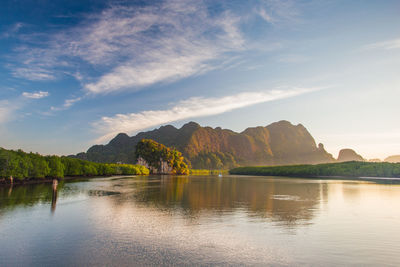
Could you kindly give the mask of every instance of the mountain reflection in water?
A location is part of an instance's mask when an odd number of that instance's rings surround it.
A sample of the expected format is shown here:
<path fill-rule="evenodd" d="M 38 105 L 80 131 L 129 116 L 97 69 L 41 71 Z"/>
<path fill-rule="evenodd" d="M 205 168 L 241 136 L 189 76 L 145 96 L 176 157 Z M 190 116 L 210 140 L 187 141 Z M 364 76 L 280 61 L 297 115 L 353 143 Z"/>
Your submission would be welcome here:
<path fill-rule="evenodd" d="M 226 212 L 232 212 L 236 209 L 246 209 L 251 216 L 257 216 L 263 218 L 268 218 L 288 225 L 292 225 L 301 222 L 306 222 L 313 218 L 315 207 L 320 201 L 320 197 L 326 197 L 327 192 L 326 185 L 321 185 L 317 183 L 293 183 L 293 181 L 288 181 L 287 183 L 277 182 L 272 178 L 268 179 L 262 178 L 254 178 L 250 184 L 246 179 L 226 178 L 219 179 L 214 177 L 198 177 L 196 180 L 189 177 L 173 177 L 165 176 L 160 179 L 145 179 L 140 183 L 131 184 L 135 189 L 134 199 L 138 202 L 163 208 L 180 208 L 192 216 L 203 211 Z M 126 195 L 126 199 L 123 197 L 115 199 L 120 204 L 127 200 L 132 196 Z"/>

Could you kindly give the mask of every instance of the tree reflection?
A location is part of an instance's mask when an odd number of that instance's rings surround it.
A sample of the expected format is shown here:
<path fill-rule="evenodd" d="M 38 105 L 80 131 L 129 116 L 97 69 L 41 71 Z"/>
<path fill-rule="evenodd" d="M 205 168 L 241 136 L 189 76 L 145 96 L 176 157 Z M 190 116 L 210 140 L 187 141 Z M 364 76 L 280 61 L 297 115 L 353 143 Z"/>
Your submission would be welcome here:
<path fill-rule="evenodd" d="M 300 180 L 292 179 L 288 180 L 280 179 L 232 177 L 227 178 L 203 177 L 179 177 L 165 176 L 158 180 L 149 179 L 135 185 L 136 189 L 134 196 L 136 200 L 147 205 L 155 205 L 163 208 L 167 207 L 173 209 L 179 208 L 193 215 L 202 211 L 227 212 L 233 212 L 238 209 L 245 209 L 252 216 L 263 218 L 267 218 L 285 224 L 295 224 L 300 221 L 308 221 L 313 218 L 316 206 L 322 197 L 326 199 L 327 190 L 316 182 L 299 182 Z"/>
<path fill-rule="evenodd" d="M 33 206 L 40 203 L 51 203 L 51 210 L 54 211 L 57 198 L 57 190 L 63 187 L 65 183 L 60 182 L 54 191 L 53 185 L 48 183 L 38 184 L 20 185 L 16 185 L 8 187 L 0 187 L 0 210 L 13 209 L 18 206 Z"/>

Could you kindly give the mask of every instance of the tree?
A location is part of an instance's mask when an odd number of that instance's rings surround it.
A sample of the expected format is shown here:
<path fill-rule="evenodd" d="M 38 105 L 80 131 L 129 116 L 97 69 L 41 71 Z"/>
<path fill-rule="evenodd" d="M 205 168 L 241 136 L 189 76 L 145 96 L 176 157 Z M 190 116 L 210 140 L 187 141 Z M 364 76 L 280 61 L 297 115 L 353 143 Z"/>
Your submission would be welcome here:
<path fill-rule="evenodd" d="M 45 158 L 47 159 L 48 165 L 50 169 L 48 176 L 56 178 L 63 178 L 64 176 L 64 171 L 65 167 L 62 163 L 61 159 L 59 157 L 55 156 L 49 156 Z"/>

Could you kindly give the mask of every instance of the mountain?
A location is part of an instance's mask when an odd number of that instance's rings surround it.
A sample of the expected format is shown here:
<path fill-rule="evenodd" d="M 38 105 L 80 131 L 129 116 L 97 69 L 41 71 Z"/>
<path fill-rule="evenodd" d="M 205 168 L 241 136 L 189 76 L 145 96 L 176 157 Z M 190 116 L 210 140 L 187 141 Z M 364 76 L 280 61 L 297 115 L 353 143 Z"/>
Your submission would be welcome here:
<path fill-rule="evenodd" d="M 400 161 L 400 155 L 394 155 L 390 156 L 384 159 L 386 160 L 383 161 L 387 162 L 394 163 L 399 163 Z"/>
<path fill-rule="evenodd" d="M 135 136 L 130 137 L 123 133 L 119 134 L 106 145 L 96 145 L 92 147 L 85 153 L 80 153 L 74 157 L 97 162 L 113 162 L 134 163 L 136 159 L 134 153 L 136 144 L 143 139 L 152 139 L 168 147 L 174 147 L 183 153 L 184 157 L 189 160 L 193 168 L 203 168 L 208 169 L 229 168 L 241 165 L 272 165 L 334 162 L 334 157 L 326 152 L 322 144 L 316 145 L 315 140 L 302 124 L 294 125 L 287 121 L 279 121 L 264 127 L 260 126 L 247 129 L 240 133 L 227 129 L 203 127 L 194 122 L 190 122 L 178 129 L 170 125 L 164 126 L 151 131 L 139 133 Z"/>
<path fill-rule="evenodd" d="M 338 159 L 337 160 L 338 162 L 355 161 L 365 161 L 365 160 L 361 155 L 357 154 L 354 150 L 350 149 L 343 149 L 339 151 Z"/>

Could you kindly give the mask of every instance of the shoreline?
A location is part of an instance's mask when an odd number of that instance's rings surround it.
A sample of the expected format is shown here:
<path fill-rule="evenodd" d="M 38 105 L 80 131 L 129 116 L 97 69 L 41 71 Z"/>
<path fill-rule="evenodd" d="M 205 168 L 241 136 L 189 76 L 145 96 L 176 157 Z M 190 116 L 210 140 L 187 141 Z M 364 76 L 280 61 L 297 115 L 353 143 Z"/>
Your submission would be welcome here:
<path fill-rule="evenodd" d="M 21 180 L 14 179 L 13 184 L 12 182 L 11 184 L 9 179 L 1 178 L 0 181 L 0 187 L 8 186 L 23 185 L 39 184 L 52 183 L 54 179 L 60 182 L 61 181 L 82 180 L 86 180 L 98 178 L 122 177 L 137 176 L 149 176 L 147 175 L 139 175 L 135 174 L 133 175 L 121 175 L 99 176 L 69 176 L 62 178 L 29 178 Z"/>
<path fill-rule="evenodd" d="M 290 175 L 278 175 L 248 174 L 231 174 L 229 175 L 242 176 L 246 176 L 267 177 L 277 177 L 281 178 L 298 179 L 322 180 L 337 180 L 358 181 L 372 181 L 384 183 L 385 182 L 387 183 L 392 182 L 389 184 L 400 184 L 400 177 L 372 177 L 362 176 L 358 177 L 354 176 L 312 176 Z"/>
<path fill-rule="evenodd" d="M 364 181 L 377 182 L 391 184 L 400 184 L 400 177 L 372 177 L 362 176 L 358 177 L 348 176 L 312 176 L 290 175 L 268 175 L 246 174 L 226 174 L 223 176 L 253 176 L 270 178 L 277 177 L 281 178 L 298 179 L 323 180 L 336 180 L 359 181 Z M 147 175 L 112 175 L 108 176 L 70 176 L 62 178 L 47 178 L 41 179 L 34 178 L 19 180 L 15 180 L 15 178 L 13 183 L 9 183 L 9 179 L 0 178 L 0 187 L 20 186 L 27 185 L 52 183 L 54 179 L 55 179 L 59 182 L 62 181 L 85 180 L 100 178 L 122 177 L 141 176 L 149 176 Z M 151 174 L 154 175 L 164 175 L 162 174 Z M 214 175 L 205 175 L 208 176 L 216 176 Z M 198 176 L 197 174 L 192 176 Z"/>

